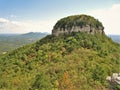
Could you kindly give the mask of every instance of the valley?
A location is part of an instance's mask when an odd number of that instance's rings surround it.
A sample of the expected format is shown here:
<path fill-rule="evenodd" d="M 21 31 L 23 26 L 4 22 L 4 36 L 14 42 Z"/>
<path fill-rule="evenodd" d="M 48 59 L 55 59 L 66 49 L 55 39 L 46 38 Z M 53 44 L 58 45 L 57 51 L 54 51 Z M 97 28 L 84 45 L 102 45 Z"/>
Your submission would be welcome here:
<path fill-rule="evenodd" d="M 39 33 L 29 32 L 31 33 L 21 34 L 0 34 L 0 54 L 5 54 L 7 52 L 15 49 L 23 46 L 29 44 L 31 44 L 44 37 L 49 34 L 47 33 Z"/>

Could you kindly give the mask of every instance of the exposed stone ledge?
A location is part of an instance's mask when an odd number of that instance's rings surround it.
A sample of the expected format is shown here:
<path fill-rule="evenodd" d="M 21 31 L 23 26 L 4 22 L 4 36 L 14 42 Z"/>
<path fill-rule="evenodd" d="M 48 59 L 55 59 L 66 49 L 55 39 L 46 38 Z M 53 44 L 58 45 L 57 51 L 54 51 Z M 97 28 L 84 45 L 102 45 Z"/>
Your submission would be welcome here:
<path fill-rule="evenodd" d="M 104 34 L 103 28 L 104 29 L 103 27 L 99 27 L 97 28 L 91 27 L 88 25 L 82 27 L 80 26 L 72 26 L 72 28 L 61 28 L 53 29 L 52 31 L 52 35 L 57 36 L 67 34 L 71 34 L 73 32 L 84 32 L 90 34 L 96 34 L 94 33 Z"/>
<path fill-rule="evenodd" d="M 109 90 L 116 90 L 116 85 L 120 85 L 120 73 L 113 73 L 112 76 L 108 76 L 106 79 L 109 83 Z"/>

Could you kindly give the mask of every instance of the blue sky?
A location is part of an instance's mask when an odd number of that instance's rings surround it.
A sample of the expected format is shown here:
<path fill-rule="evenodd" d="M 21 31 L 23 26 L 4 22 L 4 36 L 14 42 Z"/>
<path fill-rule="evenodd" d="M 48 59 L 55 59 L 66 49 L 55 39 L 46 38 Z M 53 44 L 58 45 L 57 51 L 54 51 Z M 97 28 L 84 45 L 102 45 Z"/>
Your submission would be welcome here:
<path fill-rule="evenodd" d="M 120 0 L 0 0 L 0 33 L 24 33 L 32 31 L 35 32 L 48 32 L 50 33 L 54 25 L 59 19 L 70 15 L 79 14 L 86 14 L 91 15 L 98 19 L 103 21 L 104 24 L 105 22 L 106 33 L 109 34 L 120 34 L 120 31 L 119 32 L 114 30 L 109 31 L 107 27 L 109 27 L 109 22 L 112 22 L 114 20 L 110 21 L 109 21 L 110 15 L 109 17 L 106 21 L 107 14 L 110 13 L 115 12 L 115 17 L 118 16 L 118 13 L 116 13 L 115 10 L 120 10 Z M 102 13 L 105 14 L 101 17 Z M 120 22 L 116 21 L 114 21 L 118 23 Z M 112 10 L 113 7 L 114 11 Z M 108 13 L 106 13 L 107 11 Z M 108 25 L 107 23 L 108 21 Z"/>

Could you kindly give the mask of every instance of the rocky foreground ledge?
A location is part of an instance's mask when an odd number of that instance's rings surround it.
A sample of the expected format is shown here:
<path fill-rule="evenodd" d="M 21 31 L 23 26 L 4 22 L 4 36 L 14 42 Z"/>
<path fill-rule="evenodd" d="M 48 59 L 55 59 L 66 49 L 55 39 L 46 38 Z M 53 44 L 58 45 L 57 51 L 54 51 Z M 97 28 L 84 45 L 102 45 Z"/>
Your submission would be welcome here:
<path fill-rule="evenodd" d="M 120 90 L 120 73 L 113 73 L 112 76 L 108 76 L 106 79 L 109 83 L 109 90 Z"/>

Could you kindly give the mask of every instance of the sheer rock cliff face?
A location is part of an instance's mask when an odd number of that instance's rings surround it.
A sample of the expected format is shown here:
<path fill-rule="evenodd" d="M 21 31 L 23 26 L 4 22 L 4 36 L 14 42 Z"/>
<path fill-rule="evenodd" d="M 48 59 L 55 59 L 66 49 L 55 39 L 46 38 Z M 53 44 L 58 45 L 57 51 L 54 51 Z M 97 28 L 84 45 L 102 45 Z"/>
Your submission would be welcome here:
<path fill-rule="evenodd" d="M 54 27 L 52 31 L 52 35 L 55 36 L 63 35 L 70 34 L 73 32 L 84 32 L 90 34 L 96 34 L 96 33 L 100 34 L 104 34 L 104 28 L 101 23 L 97 20 L 90 16 L 84 15 L 77 15 L 75 16 L 70 16 L 66 18 L 64 18 L 58 21 Z"/>

